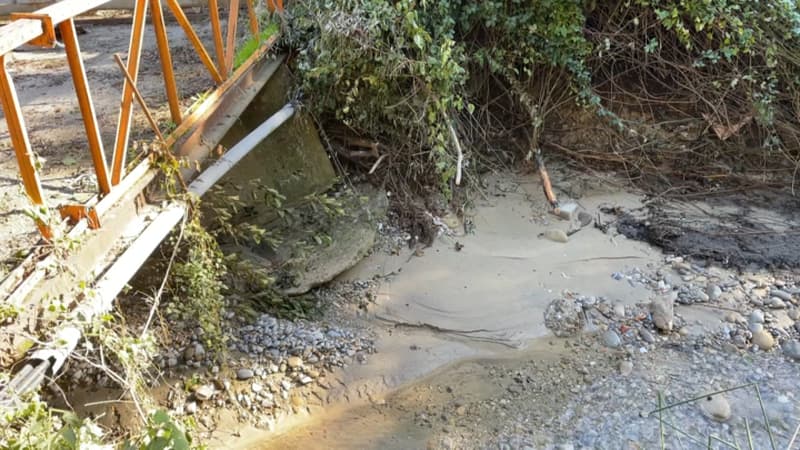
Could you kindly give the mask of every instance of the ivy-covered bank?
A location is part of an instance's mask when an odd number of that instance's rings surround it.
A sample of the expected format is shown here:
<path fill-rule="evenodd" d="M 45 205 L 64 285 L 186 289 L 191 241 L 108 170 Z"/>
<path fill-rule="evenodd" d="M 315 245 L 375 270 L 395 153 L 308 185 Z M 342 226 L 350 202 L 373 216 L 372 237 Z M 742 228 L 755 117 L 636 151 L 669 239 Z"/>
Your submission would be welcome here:
<path fill-rule="evenodd" d="M 655 160 L 677 152 L 652 126 L 669 134 L 697 128 L 696 142 L 710 137 L 719 142 L 691 154 L 699 174 L 703 162 L 717 161 L 721 151 L 735 161 L 744 153 L 755 152 L 757 158 L 776 156 L 776 164 L 795 161 L 800 149 L 800 134 L 796 123 L 800 108 L 800 11 L 797 3 L 786 0 L 618 0 L 483 0 L 352 0 L 346 1 L 304 0 L 293 3 L 288 13 L 288 44 L 295 52 L 305 101 L 327 126 L 342 127 L 344 133 L 378 140 L 388 157 L 375 169 L 384 179 L 395 180 L 400 172 L 405 182 L 439 186 L 449 192 L 457 172 L 459 147 L 469 151 L 461 164 L 469 177 L 491 147 L 492 137 L 506 137 L 523 127 L 530 146 L 516 156 L 529 157 L 540 148 L 542 132 L 557 125 L 552 117 L 565 107 L 584 107 L 612 133 L 619 148 L 597 149 L 590 159 L 632 163 L 644 172 L 659 165 Z M 602 152 L 624 155 L 607 159 Z"/>

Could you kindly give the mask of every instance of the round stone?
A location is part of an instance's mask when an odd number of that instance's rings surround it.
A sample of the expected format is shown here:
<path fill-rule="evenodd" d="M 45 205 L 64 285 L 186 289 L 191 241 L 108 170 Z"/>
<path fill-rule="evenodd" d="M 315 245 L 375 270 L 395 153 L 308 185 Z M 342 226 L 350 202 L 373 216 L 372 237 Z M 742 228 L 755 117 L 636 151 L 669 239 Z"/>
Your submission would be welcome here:
<path fill-rule="evenodd" d="M 242 368 L 237 371 L 237 379 L 242 380 L 247 380 L 253 377 L 254 375 L 254 371 L 250 369 L 246 368 Z"/>
<path fill-rule="evenodd" d="M 761 310 L 757 309 L 756 309 L 751 312 L 751 313 L 748 319 L 749 324 L 758 323 L 764 323 L 764 314 Z"/>
<path fill-rule="evenodd" d="M 603 341 L 606 346 L 612 348 L 617 348 L 622 344 L 621 339 L 619 335 L 613 330 L 609 329 L 603 335 Z"/>
<path fill-rule="evenodd" d="M 788 357 L 796 361 L 800 361 L 800 341 L 796 340 L 792 340 L 787 342 L 782 345 L 784 354 Z"/>
<path fill-rule="evenodd" d="M 701 410 L 706 416 L 716 421 L 723 422 L 728 420 L 731 416 L 731 408 L 729 403 L 723 395 L 720 394 L 707 397 L 701 401 Z"/>
<path fill-rule="evenodd" d="M 287 363 L 289 367 L 294 369 L 295 368 L 301 367 L 303 364 L 303 362 L 301 358 L 296 356 L 292 356 L 287 359 Z"/>
<path fill-rule="evenodd" d="M 775 344 L 775 340 L 771 334 L 763 329 L 759 331 L 754 333 L 753 332 L 752 341 L 759 349 L 766 351 L 771 349 Z"/>

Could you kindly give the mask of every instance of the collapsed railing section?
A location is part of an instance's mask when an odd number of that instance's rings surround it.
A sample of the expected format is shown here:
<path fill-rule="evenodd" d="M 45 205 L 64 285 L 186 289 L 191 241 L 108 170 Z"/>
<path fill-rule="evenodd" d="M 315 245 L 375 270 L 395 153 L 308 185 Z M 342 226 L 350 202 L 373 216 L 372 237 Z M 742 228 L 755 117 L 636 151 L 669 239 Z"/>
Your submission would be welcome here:
<path fill-rule="evenodd" d="M 149 117 L 149 111 L 138 93 L 136 86 L 141 60 L 146 20 L 149 11 L 156 40 L 171 119 L 178 126 L 165 144 L 174 143 L 177 137 L 188 130 L 192 124 L 181 115 L 180 96 L 174 73 L 162 4 L 164 2 L 188 38 L 210 76 L 219 87 L 232 75 L 240 4 L 240 0 L 228 0 L 227 34 L 224 40 L 217 0 L 208 0 L 208 11 L 217 62 L 212 59 L 177 0 L 136 0 L 133 12 L 131 35 L 126 62 L 120 65 L 123 77 L 122 95 L 110 165 L 107 160 L 82 58 L 74 21 L 76 17 L 89 11 L 101 8 L 111 0 L 63 0 L 31 13 L 15 13 L 11 15 L 12 22 L 0 27 L 0 104 L 3 110 L 26 194 L 38 211 L 47 211 L 35 158 L 13 81 L 6 67 L 6 55 L 26 44 L 48 47 L 56 46 L 56 28 L 60 33 L 77 96 L 98 187 L 98 195 L 86 204 L 57 206 L 61 217 L 73 225 L 85 218 L 91 228 L 101 227 L 101 219 L 93 207 L 100 199 L 124 184 L 126 160 L 132 123 L 132 112 L 134 96 Z M 259 23 L 256 11 L 256 0 L 246 0 L 250 31 L 255 35 L 259 34 Z M 39 218 L 35 222 L 45 240 L 52 240 L 55 231 L 48 222 Z M 267 10 L 280 12 L 283 8 L 282 0 L 265 0 Z M 161 135 L 154 121 L 148 120 L 156 135 Z"/>

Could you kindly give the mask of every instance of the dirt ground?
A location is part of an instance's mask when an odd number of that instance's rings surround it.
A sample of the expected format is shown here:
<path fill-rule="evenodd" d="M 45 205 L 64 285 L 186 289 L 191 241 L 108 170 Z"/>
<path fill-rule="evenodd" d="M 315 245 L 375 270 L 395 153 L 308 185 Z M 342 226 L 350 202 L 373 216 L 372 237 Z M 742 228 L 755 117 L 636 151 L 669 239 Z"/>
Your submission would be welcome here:
<path fill-rule="evenodd" d="M 26 46 L 9 55 L 7 66 L 15 84 L 33 150 L 41 167 L 40 174 L 45 201 L 52 207 L 66 203 L 82 203 L 98 192 L 72 80 L 67 65 L 63 48 L 43 49 Z M 112 155 L 124 78 L 112 56 L 118 52 L 126 58 L 131 25 L 81 25 L 85 33 L 78 36 L 107 159 Z M 32 220 L 24 213 L 31 205 L 24 193 L 5 120 L 0 120 L 0 231 L 0 278 L 40 239 Z M 184 112 L 214 83 L 181 28 L 176 23 L 168 23 L 168 33 L 176 79 Z M 137 86 L 164 133 L 173 128 L 167 107 L 161 68 L 152 27 L 148 25 L 145 31 L 144 43 Z M 137 143 L 147 144 L 154 136 L 141 110 L 134 101 L 134 120 L 131 132 L 129 155 L 136 153 Z M 207 49 L 213 53 L 209 21 L 195 19 L 193 25 Z"/>

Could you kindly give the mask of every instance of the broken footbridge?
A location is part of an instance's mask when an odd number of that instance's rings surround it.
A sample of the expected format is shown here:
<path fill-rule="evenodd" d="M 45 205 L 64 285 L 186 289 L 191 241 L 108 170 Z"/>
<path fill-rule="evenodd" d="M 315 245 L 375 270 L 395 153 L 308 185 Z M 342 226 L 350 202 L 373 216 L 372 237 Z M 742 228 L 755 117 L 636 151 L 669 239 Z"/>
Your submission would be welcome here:
<path fill-rule="evenodd" d="M 185 216 L 189 207 L 184 200 L 156 200 L 149 196 L 159 175 L 158 160 L 178 160 L 188 194 L 202 196 L 233 166 L 296 113 L 292 103 L 283 106 L 226 151 L 218 144 L 283 62 L 272 53 L 277 34 L 264 38 L 250 56 L 235 68 L 234 57 L 237 53 L 237 24 L 241 13 L 247 16 L 250 36 L 261 36 L 259 16 L 283 12 L 282 0 L 248 0 L 206 1 L 200 11 L 200 19 L 211 23 L 213 55 L 206 49 L 179 0 L 133 0 L 130 38 L 126 61 L 116 54 L 122 87 L 115 138 L 109 159 L 106 155 L 76 32 L 76 17 L 120 2 L 111 0 L 62 0 L 32 12 L 11 13 L 11 21 L 0 27 L 0 100 L 25 193 L 36 211 L 34 219 L 42 240 L 0 283 L 4 309 L 17 312 L 1 324 L 0 346 L 11 351 L 0 356 L 4 369 L 14 368 L 16 374 L 8 385 L 0 387 L 0 404 L 13 405 L 15 396 L 36 387 L 59 371 L 81 337 L 82 324 L 110 310 L 116 297 L 159 244 Z M 24 45 L 63 48 L 77 98 L 98 192 L 87 202 L 79 204 L 46 205 L 38 169 L 15 86 L 7 67 L 8 56 Z M 164 9 L 169 11 L 196 51 L 198 67 L 206 71 L 215 85 L 203 101 L 189 113 L 181 109 L 181 95 L 175 78 Z M 168 135 L 159 128 L 137 86 L 145 32 L 154 32 L 170 117 L 175 127 Z M 135 104 L 144 112 L 156 143 L 148 153 L 133 154 L 129 145 Z M 48 321 L 44 303 L 54 298 L 67 307 L 66 319 Z M 48 342 L 36 342 L 35 337 L 47 325 Z M 67 251 L 56 244 L 67 241 L 71 243 Z M 208 158 L 214 152 L 222 154 L 217 158 Z"/>

